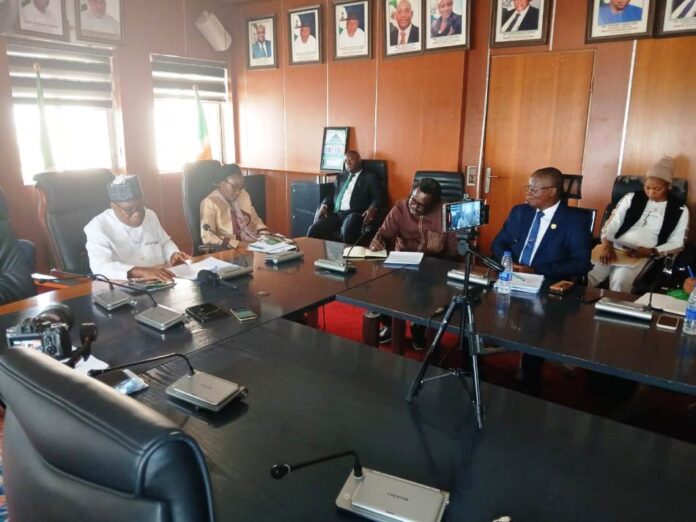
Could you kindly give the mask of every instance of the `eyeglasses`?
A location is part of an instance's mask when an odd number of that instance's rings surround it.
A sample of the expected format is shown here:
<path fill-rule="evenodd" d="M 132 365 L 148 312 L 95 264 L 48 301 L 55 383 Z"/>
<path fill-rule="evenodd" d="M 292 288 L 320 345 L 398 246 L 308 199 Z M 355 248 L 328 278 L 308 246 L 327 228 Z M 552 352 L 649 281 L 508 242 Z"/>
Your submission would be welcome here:
<path fill-rule="evenodd" d="M 227 184 L 233 191 L 240 192 L 244 189 L 244 185 L 236 185 L 226 179 L 221 182 Z"/>
<path fill-rule="evenodd" d="M 550 189 L 551 188 L 556 188 L 552 186 L 540 187 L 534 187 L 527 185 L 526 185 L 522 187 L 523 191 L 530 193 L 535 196 L 540 190 Z"/>
<path fill-rule="evenodd" d="M 125 207 L 118 204 L 113 204 L 117 207 L 128 217 L 132 217 L 135 213 L 144 213 L 146 205 L 143 201 L 142 203 L 132 205 Z"/>

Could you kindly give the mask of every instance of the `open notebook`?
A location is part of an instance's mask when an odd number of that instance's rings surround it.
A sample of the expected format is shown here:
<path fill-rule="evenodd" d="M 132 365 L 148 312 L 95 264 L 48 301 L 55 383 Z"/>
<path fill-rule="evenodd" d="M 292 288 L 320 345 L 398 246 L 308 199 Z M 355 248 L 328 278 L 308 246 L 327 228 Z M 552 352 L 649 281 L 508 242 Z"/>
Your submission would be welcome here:
<path fill-rule="evenodd" d="M 387 258 L 388 254 L 386 250 L 374 251 L 364 247 L 360 246 L 353 247 L 348 247 L 344 248 L 343 253 L 343 257 L 348 258 Z"/>

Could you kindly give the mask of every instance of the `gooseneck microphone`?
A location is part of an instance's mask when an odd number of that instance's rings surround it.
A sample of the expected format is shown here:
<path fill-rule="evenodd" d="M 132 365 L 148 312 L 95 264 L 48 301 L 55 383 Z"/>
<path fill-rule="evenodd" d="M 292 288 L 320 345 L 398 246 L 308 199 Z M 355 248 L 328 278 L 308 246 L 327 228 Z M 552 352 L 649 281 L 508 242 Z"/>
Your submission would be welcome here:
<path fill-rule="evenodd" d="M 653 280 L 649 290 L 650 293 L 648 302 L 646 306 L 646 310 L 651 311 L 659 312 L 663 312 L 665 310 L 654 308 L 652 304 L 654 292 L 658 282 L 662 277 L 664 275 L 672 276 L 673 267 L 675 256 L 673 255 L 668 255 L 665 259 L 665 263 L 657 276 Z M 654 255 L 652 259 L 657 259 Z M 639 274 L 636 279 L 641 275 Z"/>
<path fill-rule="evenodd" d="M 211 228 L 209 224 L 203 222 L 202 226 L 203 230 L 211 233 L 223 242 L 223 246 L 226 240 L 227 241 L 230 239 L 224 237 Z M 224 246 L 233 250 L 240 256 L 241 256 L 244 261 L 245 267 L 248 267 L 248 261 L 244 255 L 242 254 L 240 250 L 228 243 Z"/>
<path fill-rule="evenodd" d="M 315 267 L 331 271 L 343 273 L 343 274 L 347 273 L 355 268 L 348 260 L 337 260 L 321 258 L 314 262 Z M 363 227 L 362 232 L 358 239 L 350 245 L 346 254 L 341 257 L 349 258 L 351 251 L 365 236 L 369 230 L 367 227 Z"/>
<path fill-rule="evenodd" d="M 281 479 L 289 473 L 296 470 L 331 460 L 347 456 L 352 456 L 354 461 L 353 472 L 353 476 L 358 479 L 364 478 L 362 467 L 357 454 L 353 451 L 348 451 L 323 457 L 297 464 L 277 464 L 273 465 L 270 471 L 271 475 L 274 479 Z"/>
<path fill-rule="evenodd" d="M 128 290 L 136 295 L 147 295 L 150 300 L 155 307 L 159 305 L 150 292 L 147 290 L 134 289 L 133 287 L 123 284 L 115 282 L 105 276 L 98 274 L 94 274 L 89 277 L 93 280 L 107 283 L 111 291 L 116 287 L 122 288 Z"/>
<path fill-rule="evenodd" d="M 80 334 L 81 346 L 74 351 L 65 363 L 69 367 L 74 368 L 77 363 L 80 359 L 88 360 L 91 355 L 91 346 L 93 342 L 97 337 L 97 327 L 95 323 L 84 323 L 80 325 Z"/>
<path fill-rule="evenodd" d="M 368 227 L 367 226 L 363 226 L 361 235 L 358 238 L 349 248 L 347 254 L 343 257 L 350 258 L 350 254 L 355 246 L 359 244 L 360 242 L 365 236 L 369 231 Z"/>
<path fill-rule="evenodd" d="M 173 353 L 165 354 L 165 355 L 148 358 L 121 365 L 111 367 L 104 369 L 94 369 L 88 371 L 88 376 L 95 377 L 118 370 L 125 369 L 147 363 L 160 361 L 161 360 L 178 357 L 184 359 L 188 366 L 188 375 L 193 375 L 195 371 L 189 359 L 185 355 Z"/>

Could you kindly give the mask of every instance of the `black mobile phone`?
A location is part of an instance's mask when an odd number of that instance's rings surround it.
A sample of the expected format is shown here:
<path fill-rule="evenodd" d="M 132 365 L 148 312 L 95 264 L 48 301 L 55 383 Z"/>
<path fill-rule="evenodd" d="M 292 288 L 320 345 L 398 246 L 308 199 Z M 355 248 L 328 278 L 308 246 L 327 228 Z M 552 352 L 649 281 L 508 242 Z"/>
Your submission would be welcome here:
<path fill-rule="evenodd" d="M 258 317 L 256 313 L 247 306 L 243 306 L 237 307 L 231 309 L 232 314 L 241 322 L 249 321 L 254 320 Z"/>
<path fill-rule="evenodd" d="M 216 319 L 228 316 L 227 312 L 224 310 L 211 303 L 204 303 L 199 305 L 189 307 L 185 309 L 186 313 L 198 321 L 204 323 Z"/>

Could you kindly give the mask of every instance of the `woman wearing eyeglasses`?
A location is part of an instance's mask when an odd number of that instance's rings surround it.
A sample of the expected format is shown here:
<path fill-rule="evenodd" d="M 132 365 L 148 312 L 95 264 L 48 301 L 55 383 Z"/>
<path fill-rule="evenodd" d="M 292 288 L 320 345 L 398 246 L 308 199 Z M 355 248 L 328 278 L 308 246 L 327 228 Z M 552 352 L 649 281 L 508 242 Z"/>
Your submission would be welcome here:
<path fill-rule="evenodd" d="M 614 211 L 602 230 L 601 243 L 593 252 L 594 269 L 588 274 L 589 283 L 594 287 L 609 278 L 609 289 L 616 291 L 630 292 L 635 278 L 643 269 L 649 258 L 656 257 L 678 252 L 683 249 L 689 217 L 688 208 L 677 201 L 670 193 L 674 164 L 673 158 L 665 156 L 647 172 L 643 191 L 626 194 L 618 203 Z"/>

